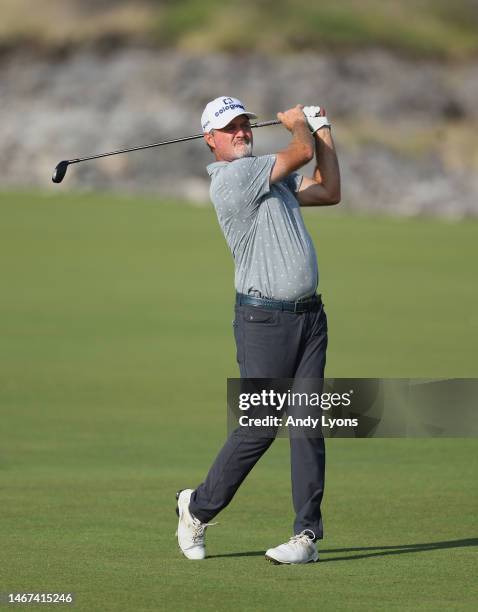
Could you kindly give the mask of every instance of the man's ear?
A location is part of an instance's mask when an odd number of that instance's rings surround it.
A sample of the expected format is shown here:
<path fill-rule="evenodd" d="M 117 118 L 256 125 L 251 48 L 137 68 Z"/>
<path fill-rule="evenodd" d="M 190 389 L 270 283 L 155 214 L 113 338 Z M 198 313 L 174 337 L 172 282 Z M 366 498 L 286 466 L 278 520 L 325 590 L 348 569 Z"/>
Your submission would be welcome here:
<path fill-rule="evenodd" d="M 204 138 L 207 144 L 211 150 L 214 150 L 215 148 L 215 144 L 213 132 L 212 131 L 204 134 Z"/>

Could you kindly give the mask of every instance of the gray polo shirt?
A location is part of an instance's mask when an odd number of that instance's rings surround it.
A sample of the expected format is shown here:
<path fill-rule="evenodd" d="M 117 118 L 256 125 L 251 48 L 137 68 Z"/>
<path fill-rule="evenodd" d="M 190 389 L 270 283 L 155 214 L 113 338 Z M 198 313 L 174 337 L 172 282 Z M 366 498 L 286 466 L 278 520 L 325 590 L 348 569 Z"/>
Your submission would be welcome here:
<path fill-rule="evenodd" d="M 228 162 L 215 162 L 206 167 L 211 178 L 210 196 L 215 208 L 219 222 L 235 262 L 235 287 L 237 292 L 266 298 L 293 301 L 314 294 L 318 285 L 318 270 L 316 253 L 310 236 L 305 227 L 298 202 L 294 194 L 299 189 L 302 178 L 298 173 L 293 173 L 280 182 L 269 185 L 270 174 L 275 162 L 275 155 L 248 157 Z"/>

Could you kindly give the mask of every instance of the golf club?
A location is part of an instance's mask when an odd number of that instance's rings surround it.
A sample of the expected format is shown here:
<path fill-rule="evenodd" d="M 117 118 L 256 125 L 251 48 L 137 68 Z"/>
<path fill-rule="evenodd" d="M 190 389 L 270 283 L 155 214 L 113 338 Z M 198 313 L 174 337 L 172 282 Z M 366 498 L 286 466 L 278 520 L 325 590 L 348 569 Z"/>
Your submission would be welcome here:
<path fill-rule="evenodd" d="M 203 133 L 190 136 L 146 145 L 99 154 L 86 157 L 60 161 L 55 168 L 53 172 L 52 179 L 53 183 L 61 183 L 66 173 L 68 166 L 74 164 L 81 162 L 124 153 L 156 147 L 196 139 L 203 138 Z M 271 120 L 269 121 L 251 124 L 251 128 L 265 127 L 266 126 L 277 125 L 281 123 L 279 120 Z"/>

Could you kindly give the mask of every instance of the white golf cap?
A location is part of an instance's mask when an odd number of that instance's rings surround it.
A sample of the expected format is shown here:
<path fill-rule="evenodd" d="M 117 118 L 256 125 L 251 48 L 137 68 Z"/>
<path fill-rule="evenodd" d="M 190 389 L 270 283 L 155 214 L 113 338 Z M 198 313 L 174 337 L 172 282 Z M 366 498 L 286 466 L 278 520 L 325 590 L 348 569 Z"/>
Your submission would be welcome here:
<path fill-rule="evenodd" d="M 230 97 L 218 97 L 207 104 L 201 118 L 201 123 L 203 132 L 209 132 L 213 129 L 220 129 L 224 127 L 236 117 L 243 114 L 247 116 L 251 119 L 257 119 L 257 115 L 251 112 L 246 111 L 244 104 L 238 99 Z"/>

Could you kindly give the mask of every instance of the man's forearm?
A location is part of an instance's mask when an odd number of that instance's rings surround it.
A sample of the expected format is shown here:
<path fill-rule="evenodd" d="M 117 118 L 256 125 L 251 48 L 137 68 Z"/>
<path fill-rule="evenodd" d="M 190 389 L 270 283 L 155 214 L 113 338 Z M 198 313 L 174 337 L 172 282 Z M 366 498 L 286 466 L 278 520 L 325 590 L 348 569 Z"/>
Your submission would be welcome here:
<path fill-rule="evenodd" d="M 304 122 L 296 122 L 292 129 L 292 138 L 289 144 L 289 148 L 302 150 L 309 155 L 309 160 L 314 156 L 314 139 L 305 120 Z"/>
<path fill-rule="evenodd" d="M 330 128 L 324 127 L 316 131 L 314 135 L 315 145 L 316 164 L 313 175 L 313 180 L 322 185 L 329 194 L 333 200 L 340 201 L 340 173 L 338 161 Z"/>
<path fill-rule="evenodd" d="M 276 160 L 271 173 L 270 182 L 271 184 L 283 179 L 291 173 L 297 170 L 312 160 L 314 156 L 314 141 L 301 110 L 302 119 L 285 126 L 291 131 L 292 138 L 286 149 L 279 151 L 276 155 Z"/>

